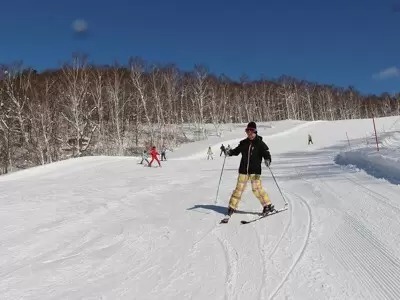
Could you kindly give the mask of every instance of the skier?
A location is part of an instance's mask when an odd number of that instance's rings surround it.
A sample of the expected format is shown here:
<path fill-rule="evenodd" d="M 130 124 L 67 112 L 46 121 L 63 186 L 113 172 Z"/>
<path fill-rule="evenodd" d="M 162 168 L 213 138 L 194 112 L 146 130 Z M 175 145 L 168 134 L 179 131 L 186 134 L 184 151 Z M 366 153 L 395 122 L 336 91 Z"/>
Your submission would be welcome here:
<path fill-rule="evenodd" d="M 163 145 L 161 149 L 161 161 L 167 160 L 166 157 L 166 150 L 167 150 L 165 146 Z"/>
<path fill-rule="evenodd" d="M 237 147 L 227 152 L 227 156 L 236 156 L 242 154 L 236 188 L 233 192 L 230 199 L 226 219 L 227 219 L 234 213 L 237 208 L 248 181 L 251 180 L 252 189 L 253 193 L 259 200 L 263 208 L 262 215 L 264 216 L 275 210 L 267 194 L 263 188 L 261 182 L 261 168 L 262 158 L 264 158 L 265 164 L 268 168 L 271 163 L 271 156 L 268 147 L 257 133 L 256 122 L 249 122 L 245 131 L 247 135 L 247 138 L 242 140 Z"/>
<path fill-rule="evenodd" d="M 313 144 L 312 138 L 310 134 L 308 134 L 308 146 L 310 143 Z"/>
<path fill-rule="evenodd" d="M 210 145 L 207 152 L 207 160 L 211 159 L 210 158 L 210 156 L 213 161 L 213 153 Z"/>
<path fill-rule="evenodd" d="M 232 149 L 230 145 L 228 144 L 227 148 L 226 149 L 226 153 L 230 151 Z"/>
<path fill-rule="evenodd" d="M 143 164 L 144 161 L 146 161 L 148 165 L 149 163 L 148 158 L 148 154 L 146 150 L 143 150 L 142 156 L 142 160 L 141 160 L 140 164 Z"/>
<path fill-rule="evenodd" d="M 226 149 L 224 145 L 222 144 L 220 148 L 221 151 L 220 156 L 222 156 L 223 152 L 226 157 Z"/>
<path fill-rule="evenodd" d="M 160 155 L 157 151 L 155 146 L 153 146 L 150 152 L 151 158 L 151 160 L 148 166 L 151 167 L 152 162 L 155 160 L 158 162 L 159 167 L 161 167 L 161 165 L 160 161 L 157 156 L 158 155 Z"/>

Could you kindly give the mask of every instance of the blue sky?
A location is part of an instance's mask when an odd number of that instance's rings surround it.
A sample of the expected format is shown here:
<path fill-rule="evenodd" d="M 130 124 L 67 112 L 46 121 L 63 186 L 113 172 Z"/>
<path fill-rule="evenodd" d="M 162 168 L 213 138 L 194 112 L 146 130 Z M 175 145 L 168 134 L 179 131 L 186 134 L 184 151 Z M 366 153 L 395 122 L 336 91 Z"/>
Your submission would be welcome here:
<path fill-rule="evenodd" d="M 25 65 L 41 70 L 58 67 L 71 58 L 73 52 L 79 51 L 88 54 L 91 61 L 100 64 L 127 63 L 130 56 L 139 56 L 151 62 L 176 63 L 181 69 L 190 69 L 196 64 L 204 64 L 215 74 L 223 73 L 235 79 L 246 73 L 251 80 L 260 77 L 275 78 L 284 74 L 302 79 L 346 87 L 350 85 L 364 93 L 400 92 L 400 0 L 261 0 L 231 1 L 207 0 L 198 1 L 180 0 L 162 0 L 137 1 L 133 0 L 93 1 L 15 0 L 2 3 L 0 9 L 0 63 L 10 63 L 21 59 Z M 82 18 L 88 25 L 86 36 L 77 36 L 72 28 L 73 21 Z"/>

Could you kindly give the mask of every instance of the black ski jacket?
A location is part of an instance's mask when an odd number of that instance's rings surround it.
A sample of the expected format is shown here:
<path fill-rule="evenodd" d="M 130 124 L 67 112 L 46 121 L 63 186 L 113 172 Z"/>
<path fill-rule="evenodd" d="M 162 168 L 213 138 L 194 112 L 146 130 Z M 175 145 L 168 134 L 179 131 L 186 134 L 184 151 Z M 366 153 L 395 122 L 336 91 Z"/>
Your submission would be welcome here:
<path fill-rule="evenodd" d="M 247 138 L 241 141 L 237 147 L 229 151 L 228 156 L 238 156 L 241 152 L 242 156 L 239 168 L 239 174 L 261 174 L 261 168 L 262 158 L 271 161 L 271 157 L 268 146 L 263 142 L 262 137 L 257 135 L 255 139 L 251 140 Z"/>

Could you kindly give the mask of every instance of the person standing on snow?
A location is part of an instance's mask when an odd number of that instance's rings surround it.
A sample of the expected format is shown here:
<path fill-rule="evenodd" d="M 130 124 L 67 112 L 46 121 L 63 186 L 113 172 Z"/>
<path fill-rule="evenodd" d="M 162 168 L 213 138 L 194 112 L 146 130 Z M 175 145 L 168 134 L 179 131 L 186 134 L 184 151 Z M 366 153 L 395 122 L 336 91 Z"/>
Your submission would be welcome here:
<path fill-rule="evenodd" d="M 221 151 L 220 156 L 224 153 L 225 157 L 226 155 L 226 149 L 224 145 L 222 144 L 220 148 Z"/>
<path fill-rule="evenodd" d="M 266 192 L 263 188 L 261 182 L 261 165 L 263 157 L 267 167 L 269 167 L 271 163 L 271 156 L 268 147 L 262 139 L 262 137 L 257 134 L 256 122 L 249 122 L 245 131 L 248 137 L 242 140 L 237 147 L 227 152 L 227 156 L 236 156 L 242 153 L 239 169 L 239 173 L 236 187 L 231 196 L 228 208 L 227 216 L 231 216 L 237 208 L 248 181 L 251 181 L 252 190 L 254 194 L 258 199 L 263 207 L 262 215 L 264 216 L 275 210 Z"/>
<path fill-rule="evenodd" d="M 310 143 L 313 144 L 312 138 L 310 134 L 308 134 L 308 146 Z"/>
<path fill-rule="evenodd" d="M 158 163 L 159 167 L 161 167 L 161 165 L 160 161 L 157 156 L 160 155 L 157 151 L 155 146 L 153 146 L 150 152 L 151 158 L 151 160 L 149 164 L 149 167 L 151 167 L 151 165 L 155 159 Z"/>
<path fill-rule="evenodd" d="M 142 156 L 142 160 L 141 160 L 140 164 L 143 164 L 144 161 L 146 161 L 148 165 L 149 163 L 148 158 L 148 154 L 146 150 L 143 150 Z"/>
<path fill-rule="evenodd" d="M 166 157 L 166 150 L 167 150 L 165 146 L 163 145 L 161 149 L 161 161 L 167 160 Z"/>
<path fill-rule="evenodd" d="M 213 161 L 213 153 L 210 145 L 207 152 L 207 160 L 211 159 L 210 158 L 210 156 Z"/>

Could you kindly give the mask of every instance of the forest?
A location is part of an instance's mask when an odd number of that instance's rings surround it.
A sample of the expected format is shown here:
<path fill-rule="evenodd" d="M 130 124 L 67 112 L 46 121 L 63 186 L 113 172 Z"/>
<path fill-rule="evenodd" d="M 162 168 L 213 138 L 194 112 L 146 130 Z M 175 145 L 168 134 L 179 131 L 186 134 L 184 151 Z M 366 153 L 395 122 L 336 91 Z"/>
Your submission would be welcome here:
<path fill-rule="evenodd" d="M 400 115 L 400 95 L 363 95 L 353 87 L 342 87 L 310 82 L 286 76 L 275 79 L 262 78 L 251 80 L 244 76 L 238 80 L 232 80 L 228 76 L 211 74 L 204 65 L 195 65 L 192 70 L 181 70 L 174 64 L 159 65 L 149 63 L 138 57 L 131 58 L 126 65 L 99 66 L 88 63 L 87 58 L 81 55 L 74 55 L 70 62 L 57 69 L 38 72 L 31 68 L 26 68 L 20 63 L 0 66 L 0 174 L 49 163 L 68 158 L 89 155 L 136 155 L 152 145 L 173 147 L 193 140 L 193 136 L 187 136 L 188 127 L 195 134 L 196 139 L 204 139 L 211 133 L 204 124 L 213 124 L 213 134 L 220 134 L 221 124 L 244 123 L 249 121 L 264 122 L 289 119 L 304 120 L 330 120 L 364 118 Z"/>

